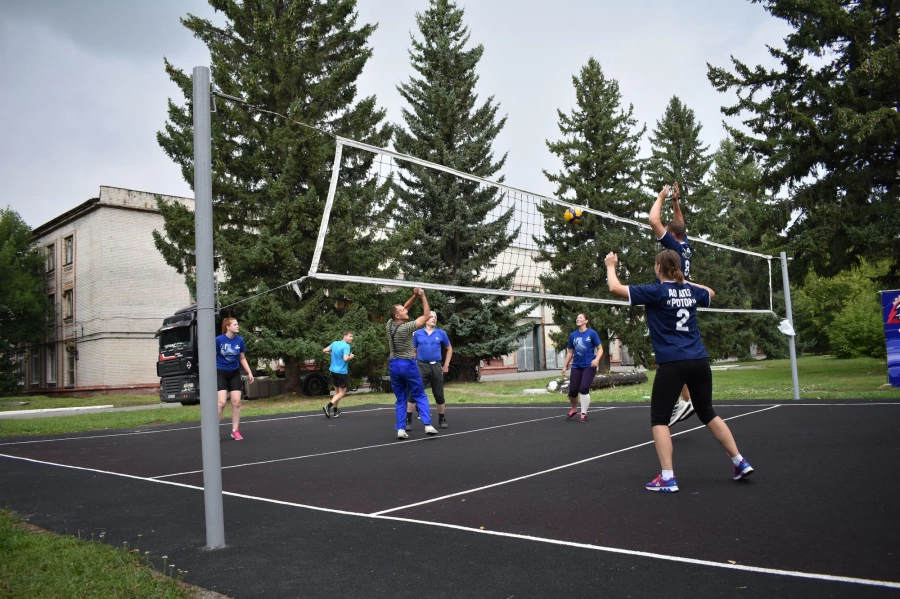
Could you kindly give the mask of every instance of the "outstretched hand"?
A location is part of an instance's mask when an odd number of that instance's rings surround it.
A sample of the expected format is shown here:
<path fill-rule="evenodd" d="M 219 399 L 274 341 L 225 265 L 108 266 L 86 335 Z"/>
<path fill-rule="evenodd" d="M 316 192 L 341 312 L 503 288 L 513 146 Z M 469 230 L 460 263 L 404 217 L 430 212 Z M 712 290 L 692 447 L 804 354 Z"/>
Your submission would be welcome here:
<path fill-rule="evenodd" d="M 673 183 L 673 201 L 677 202 L 680 198 L 680 192 L 678 183 L 677 181 Z"/>
<path fill-rule="evenodd" d="M 604 261 L 607 267 L 616 267 L 618 263 L 618 259 L 617 255 L 613 252 L 609 252 L 605 258 Z"/>

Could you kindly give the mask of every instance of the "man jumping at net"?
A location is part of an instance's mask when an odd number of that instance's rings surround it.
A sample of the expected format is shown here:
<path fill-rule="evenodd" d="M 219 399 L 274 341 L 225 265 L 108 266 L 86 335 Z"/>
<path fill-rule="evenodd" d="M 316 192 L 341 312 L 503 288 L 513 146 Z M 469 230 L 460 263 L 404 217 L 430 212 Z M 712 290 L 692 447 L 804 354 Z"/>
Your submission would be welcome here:
<path fill-rule="evenodd" d="M 673 194 L 673 219 L 666 225 L 662 225 L 661 214 L 662 206 L 670 191 L 670 186 L 666 185 L 660 192 L 649 214 L 649 223 L 659 243 L 666 249 L 671 249 L 679 255 L 681 262 L 681 270 L 685 280 L 691 281 L 691 262 L 693 251 L 689 243 L 686 233 L 685 222 L 679 201 L 680 197 L 678 183 L 674 182 L 672 190 Z M 677 422 L 689 418 L 694 412 L 689 390 L 685 384 L 681 392 L 681 397 L 676 404 L 669 422 L 670 427 Z"/>
<path fill-rule="evenodd" d="M 386 328 L 390 350 L 389 363 L 389 370 L 391 386 L 396 398 L 396 423 L 397 439 L 402 440 L 409 438 L 406 430 L 407 398 L 411 397 L 417 405 L 427 435 L 435 435 L 439 432 L 432 426 L 427 398 L 420 373 L 416 363 L 413 342 L 413 333 L 424 325 L 430 316 L 430 308 L 423 289 L 416 288 L 412 297 L 403 305 L 392 306 Z M 417 297 L 421 299 L 423 314 L 414 321 L 409 321 L 409 309 Z"/>

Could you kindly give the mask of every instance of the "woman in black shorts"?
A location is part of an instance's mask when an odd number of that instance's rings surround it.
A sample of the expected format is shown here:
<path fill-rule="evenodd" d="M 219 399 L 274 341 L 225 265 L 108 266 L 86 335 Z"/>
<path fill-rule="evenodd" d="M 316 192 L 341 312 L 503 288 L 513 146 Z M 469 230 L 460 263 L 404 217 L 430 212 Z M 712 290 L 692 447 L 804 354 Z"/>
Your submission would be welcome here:
<path fill-rule="evenodd" d="M 657 255 L 655 266 L 658 283 L 640 286 L 628 286 L 620 283 L 616 273 L 617 255 L 611 251 L 605 258 L 609 289 L 615 295 L 628 299 L 631 305 L 645 305 L 647 321 L 658 367 L 651 394 L 651 422 L 653 438 L 663 472 L 645 486 L 650 491 L 677 492 L 678 488 L 673 469 L 673 448 L 668 425 L 675 404 L 684 385 L 689 389 L 697 415 L 727 452 L 734 465 L 733 480 L 740 480 L 751 474 L 754 468 L 741 456 L 728 426 L 714 411 L 712 405 L 712 378 L 708 354 L 702 343 L 696 319 L 697 306 L 708 308 L 715 291 L 699 284 L 686 282 L 680 267 L 680 257 L 673 250 L 664 250 Z"/>
<path fill-rule="evenodd" d="M 222 325 L 222 334 L 216 337 L 216 356 L 218 400 L 218 413 L 220 421 L 227 402 L 230 397 L 232 409 L 232 438 L 239 441 L 244 439 L 239 431 L 242 383 L 240 373 L 240 367 L 245 368 L 251 384 L 255 380 L 245 356 L 246 346 L 242 337 L 238 335 L 239 327 L 237 319 L 228 317 L 224 319 Z"/>

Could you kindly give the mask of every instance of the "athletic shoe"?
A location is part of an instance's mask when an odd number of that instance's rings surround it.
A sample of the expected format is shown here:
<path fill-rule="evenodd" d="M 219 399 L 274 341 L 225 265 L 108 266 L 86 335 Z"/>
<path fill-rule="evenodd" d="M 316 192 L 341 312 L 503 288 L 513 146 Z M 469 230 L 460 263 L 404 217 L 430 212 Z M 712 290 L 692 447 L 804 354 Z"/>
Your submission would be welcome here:
<path fill-rule="evenodd" d="M 566 421 L 571 420 L 578 414 L 578 410 L 576 408 L 572 408 L 568 413 L 566 417 Z"/>
<path fill-rule="evenodd" d="M 673 426 L 676 422 L 680 421 L 689 410 L 693 414 L 693 408 L 691 402 L 686 402 L 680 398 L 679 398 L 674 408 L 668 425 L 669 427 Z"/>
<path fill-rule="evenodd" d="M 743 458 L 739 465 L 735 466 L 734 469 L 733 480 L 737 481 L 743 479 L 747 477 L 755 471 L 750 464 Z"/>
<path fill-rule="evenodd" d="M 439 433 L 438 432 L 434 427 L 430 425 L 426 425 L 424 431 L 425 429 L 426 434 L 430 436 L 436 435 Z"/>
<path fill-rule="evenodd" d="M 411 417 L 407 417 L 405 428 L 406 431 L 410 431 L 412 430 L 411 421 Z"/>
<path fill-rule="evenodd" d="M 331 418 L 332 416 L 333 405 L 330 403 L 323 407 L 323 410 L 327 418 Z"/>
<path fill-rule="evenodd" d="M 692 402 L 690 400 L 687 402 L 688 408 L 682 416 L 678 420 L 679 422 L 687 419 L 691 417 L 695 412 Z"/>
<path fill-rule="evenodd" d="M 408 435 L 405 430 L 398 430 L 397 432 L 397 436 L 398 440 L 403 440 L 408 439 Z"/>
<path fill-rule="evenodd" d="M 663 480 L 661 473 L 652 481 L 646 484 L 646 489 L 650 491 L 673 493 L 679 490 L 676 480 L 674 477 L 668 480 Z"/>
<path fill-rule="evenodd" d="M 244 439 L 238 430 L 233 430 L 231 436 L 234 440 L 239 441 Z"/>
<path fill-rule="evenodd" d="M 340 416 L 342 412 L 336 407 L 334 407 L 332 411 L 332 415 L 336 418 Z"/>
<path fill-rule="evenodd" d="M 439 421 L 439 425 L 441 429 L 445 429 L 448 428 L 448 424 L 446 419 L 444 418 L 440 418 Z"/>
<path fill-rule="evenodd" d="M 587 414 L 585 413 L 581 413 L 580 416 L 579 421 L 582 422 L 582 423 L 587 421 Z"/>

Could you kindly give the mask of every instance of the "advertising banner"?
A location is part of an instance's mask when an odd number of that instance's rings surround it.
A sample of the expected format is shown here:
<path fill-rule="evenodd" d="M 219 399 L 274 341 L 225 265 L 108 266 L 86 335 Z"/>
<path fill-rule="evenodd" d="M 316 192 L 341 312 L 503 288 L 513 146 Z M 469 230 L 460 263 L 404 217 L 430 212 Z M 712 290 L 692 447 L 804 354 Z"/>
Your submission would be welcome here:
<path fill-rule="evenodd" d="M 890 291 L 881 291 L 887 353 L 887 359 L 889 383 L 893 386 L 900 387 L 900 289 Z"/>

